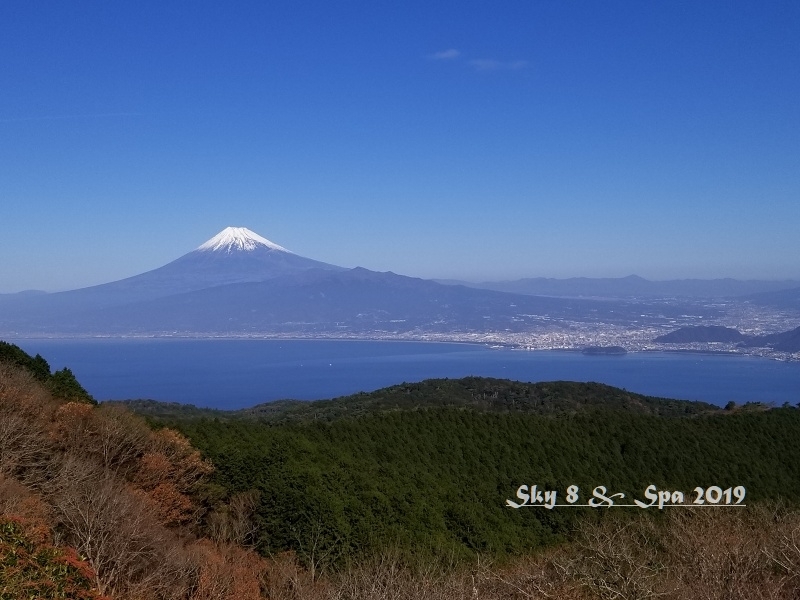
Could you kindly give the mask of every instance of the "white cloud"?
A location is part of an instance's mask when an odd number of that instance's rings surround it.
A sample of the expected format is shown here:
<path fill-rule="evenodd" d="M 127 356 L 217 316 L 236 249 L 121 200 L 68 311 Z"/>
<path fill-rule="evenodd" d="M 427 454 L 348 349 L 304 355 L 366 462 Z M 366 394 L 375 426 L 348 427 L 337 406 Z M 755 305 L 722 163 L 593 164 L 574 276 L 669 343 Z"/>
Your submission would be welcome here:
<path fill-rule="evenodd" d="M 473 67 L 477 71 L 517 70 L 525 68 L 527 66 L 528 62 L 524 60 L 506 61 L 500 61 L 493 59 L 474 59 L 469 61 L 469 65 Z"/>
<path fill-rule="evenodd" d="M 486 58 L 466 60 L 466 64 L 477 72 L 502 71 L 512 71 L 524 69 L 528 66 L 528 61 L 524 60 L 516 60 L 504 61 Z M 461 51 L 451 48 L 428 55 L 429 59 L 440 61 L 454 61 L 463 58 Z"/>
<path fill-rule="evenodd" d="M 429 56 L 431 59 L 438 60 L 452 60 L 461 57 L 461 52 L 456 49 L 451 48 L 445 50 L 434 53 Z"/>

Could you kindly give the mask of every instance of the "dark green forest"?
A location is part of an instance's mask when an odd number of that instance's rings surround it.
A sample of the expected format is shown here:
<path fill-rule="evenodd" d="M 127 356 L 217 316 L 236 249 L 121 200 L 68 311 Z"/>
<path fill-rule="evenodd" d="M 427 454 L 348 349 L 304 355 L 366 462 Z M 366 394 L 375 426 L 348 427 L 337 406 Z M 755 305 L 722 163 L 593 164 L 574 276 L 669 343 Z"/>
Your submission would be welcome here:
<path fill-rule="evenodd" d="M 260 493 L 252 542 L 265 556 L 290 548 L 315 568 L 327 568 L 393 548 L 411 557 L 465 558 L 480 553 L 500 560 L 567 539 L 579 520 L 643 513 L 642 509 L 542 508 L 512 509 L 504 505 L 522 483 L 558 491 L 560 504 L 569 485 L 577 485 L 586 497 L 596 485 L 643 500 L 646 486 L 683 491 L 691 502 L 695 486 L 746 487 L 748 502 L 780 498 L 794 504 L 800 497 L 800 410 L 753 405 L 725 411 L 708 404 L 649 398 L 600 384 L 563 382 L 531 384 L 478 378 L 460 380 L 431 380 L 328 401 L 299 403 L 276 403 L 234 413 L 168 406 L 160 414 L 155 403 L 133 403 L 155 423 L 179 428 L 215 465 L 214 492 L 225 496 L 256 489 Z"/>
<path fill-rule="evenodd" d="M 33 358 L 16 345 L 0 341 L 0 362 L 9 363 L 23 368 L 30 372 L 36 379 L 45 385 L 54 397 L 62 399 L 96 403 L 94 399 L 77 380 L 71 370 L 66 367 L 52 373 L 49 364 L 41 355 L 36 354 Z"/>

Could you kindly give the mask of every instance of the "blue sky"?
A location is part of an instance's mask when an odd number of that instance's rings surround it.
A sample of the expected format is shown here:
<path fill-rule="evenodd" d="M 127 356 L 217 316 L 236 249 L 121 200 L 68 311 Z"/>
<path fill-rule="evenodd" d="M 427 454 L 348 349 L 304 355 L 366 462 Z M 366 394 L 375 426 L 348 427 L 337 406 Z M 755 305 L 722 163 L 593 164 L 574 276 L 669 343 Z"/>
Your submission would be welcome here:
<path fill-rule="evenodd" d="M 418 276 L 483 280 L 538 276 L 592 276 L 800 278 L 800 3 L 792 1 L 617 2 L 613 1 L 435 2 L 36 2 L 6 0 L 0 10 L 0 292 L 67 289 L 123 278 L 161 265 L 189 251 L 228 225 L 245 226 L 300 254 L 333 263 Z"/>

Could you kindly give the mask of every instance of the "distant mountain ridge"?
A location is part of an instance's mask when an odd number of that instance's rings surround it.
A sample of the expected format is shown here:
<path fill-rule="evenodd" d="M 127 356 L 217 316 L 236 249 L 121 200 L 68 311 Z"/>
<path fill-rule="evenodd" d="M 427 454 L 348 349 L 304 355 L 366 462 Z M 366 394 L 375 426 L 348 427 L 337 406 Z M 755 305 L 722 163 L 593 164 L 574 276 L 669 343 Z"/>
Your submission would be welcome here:
<path fill-rule="evenodd" d="M 566 297 L 603 297 L 616 298 L 639 297 L 692 297 L 703 298 L 748 296 L 752 294 L 777 292 L 796 287 L 800 292 L 800 281 L 790 280 L 775 281 L 761 280 L 711 279 L 688 279 L 653 281 L 634 275 L 621 278 L 590 278 L 582 277 L 562 279 L 546 278 L 526 278 L 510 281 L 485 282 L 477 283 L 453 280 L 436 280 L 440 283 L 521 294 Z"/>
<path fill-rule="evenodd" d="M 768 347 L 777 351 L 793 353 L 800 352 L 800 327 L 784 332 L 759 336 L 747 336 L 741 333 L 737 329 L 719 326 L 690 326 L 684 327 L 664 335 L 654 338 L 653 342 L 674 344 L 721 342 L 738 342 L 741 347 Z"/>
<path fill-rule="evenodd" d="M 685 327 L 664 335 L 656 337 L 653 341 L 659 343 L 683 343 L 706 342 L 738 342 L 747 338 L 736 329 L 720 326 L 692 326 L 690 327 Z"/>
<path fill-rule="evenodd" d="M 455 379 L 429 379 L 413 383 L 406 383 L 331 399 L 311 401 L 277 400 L 234 411 L 200 408 L 191 405 L 150 400 L 128 400 L 115 402 L 129 407 L 133 412 L 155 419 L 242 419 L 273 423 L 324 421 L 361 417 L 372 414 L 452 408 L 484 413 L 529 414 L 555 416 L 600 410 L 617 411 L 663 417 L 689 417 L 704 414 L 718 414 L 722 409 L 710 403 L 652 397 L 595 382 L 550 381 L 533 383 L 483 377 L 467 377 Z"/>
<path fill-rule="evenodd" d="M 758 346 L 768 346 L 778 351 L 789 352 L 800 352 L 800 327 L 789 331 L 757 337 L 748 342 L 747 345 Z"/>
<path fill-rule="evenodd" d="M 519 330 L 540 314 L 568 315 L 588 313 L 596 304 L 587 300 L 559 300 L 442 285 L 416 278 L 355 268 L 346 270 L 311 269 L 262 281 L 241 282 L 221 285 L 122 304 L 73 309 L 54 318 L 41 315 L 26 324 L 66 334 L 117 335 L 168 332 L 197 332 L 204 334 L 263 332 L 362 332 L 449 331 L 460 328 L 506 330 Z"/>

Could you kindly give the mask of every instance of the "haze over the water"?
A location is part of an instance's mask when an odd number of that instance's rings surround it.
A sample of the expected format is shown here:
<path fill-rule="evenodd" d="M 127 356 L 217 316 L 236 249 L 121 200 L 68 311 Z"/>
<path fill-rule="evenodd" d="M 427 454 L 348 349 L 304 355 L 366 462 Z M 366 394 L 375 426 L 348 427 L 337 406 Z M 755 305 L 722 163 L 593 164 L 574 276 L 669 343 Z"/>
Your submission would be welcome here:
<path fill-rule="evenodd" d="M 28 289 L 63 290 L 116 280 L 159 267 L 192 250 L 228 225 L 246 227 L 299 255 L 332 264 L 419 276 L 483 281 L 532 277 L 620 277 L 634 273 L 650 279 L 735 277 L 765 279 L 800 278 L 800 77 L 800 2 L 724 0 L 690 3 L 512 1 L 500 4 L 451 2 L 355 3 L 192 3 L 32 3 L 13 0 L 0 6 L 0 90 L 0 294 Z"/>

